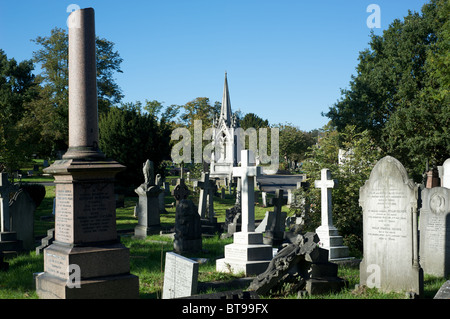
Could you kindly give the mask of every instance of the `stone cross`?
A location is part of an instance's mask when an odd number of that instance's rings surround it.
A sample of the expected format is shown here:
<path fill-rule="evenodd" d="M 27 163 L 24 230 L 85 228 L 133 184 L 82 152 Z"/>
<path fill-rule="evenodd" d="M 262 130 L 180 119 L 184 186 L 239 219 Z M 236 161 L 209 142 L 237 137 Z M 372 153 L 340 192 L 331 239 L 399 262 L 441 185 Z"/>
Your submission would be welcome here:
<path fill-rule="evenodd" d="M 207 173 L 202 173 L 200 181 L 195 182 L 196 186 L 200 188 L 200 194 L 198 211 L 201 218 L 204 219 L 207 211 L 211 221 L 214 214 L 213 197 L 213 193 L 215 188 L 215 182 L 209 179 L 209 173 L 205 172 Z"/>
<path fill-rule="evenodd" d="M 315 187 L 321 189 L 321 225 L 327 227 L 333 227 L 332 214 L 332 189 L 337 187 L 337 180 L 331 180 L 331 174 L 330 170 L 326 168 L 321 170 L 321 180 L 315 180 Z"/>
<path fill-rule="evenodd" d="M 283 189 L 277 189 L 275 195 L 276 196 L 272 199 L 273 201 L 275 215 L 281 213 L 282 209 L 282 206 L 286 204 L 287 202 L 283 195 Z"/>
<path fill-rule="evenodd" d="M 175 197 L 176 201 L 176 204 L 177 206 L 182 199 L 187 199 L 187 198 L 190 193 L 190 192 L 186 184 L 185 183 L 183 178 L 178 179 L 178 180 L 176 185 L 172 191 L 172 195 Z"/>
<path fill-rule="evenodd" d="M 241 185 L 241 193 L 242 191 L 241 200 L 242 222 L 241 232 L 255 232 L 255 224 L 254 201 L 255 193 L 254 195 L 255 180 L 261 173 L 261 169 L 259 166 L 255 166 L 255 162 L 254 155 L 250 150 L 241 150 L 241 167 L 233 167 L 233 176 L 240 177 Z"/>
<path fill-rule="evenodd" d="M 0 173 L 0 206 L 1 212 L 0 210 L 1 226 L 1 232 L 6 232 L 10 231 L 10 223 L 9 202 L 9 196 L 12 191 L 16 189 L 14 185 L 9 182 L 7 173 Z"/>

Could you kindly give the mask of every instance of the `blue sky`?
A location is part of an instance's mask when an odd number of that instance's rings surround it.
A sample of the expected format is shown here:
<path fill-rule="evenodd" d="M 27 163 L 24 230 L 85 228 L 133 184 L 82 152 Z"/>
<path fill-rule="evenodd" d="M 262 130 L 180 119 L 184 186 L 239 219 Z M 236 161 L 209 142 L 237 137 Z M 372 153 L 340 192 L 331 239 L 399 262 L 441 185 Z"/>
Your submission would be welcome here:
<path fill-rule="evenodd" d="M 306 131 L 321 127 L 329 121 L 320 112 L 326 112 L 340 97 L 340 88 L 346 88 L 355 69 L 359 52 L 368 47 L 370 29 L 366 22 L 371 13 L 366 11 L 369 4 L 377 4 L 380 9 L 381 28 L 373 28 L 375 34 L 381 34 L 395 18 L 402 19 L 410 10 L 419 12 L 424 3 L 429 2 L 422 0 L 356 0 L 340 1 L 324 0 L 320 1 L 262 0 L 198 0 L 130 1 L 99 0 L 95 1 L 33 0 L 8 1 L 0 0 L 0 48 L 4 50 L 8 57 L 20 61 L 32 58 L 32 52 L 39 48 L 30 40 L 40 36 L 48 36 L 53 27 L 67 28 L 68 6 L 74 4 L 82 8 L 93 7 L 96 12 L 96 32 L 98 36 L 112 41 L 123 60 L 121 67 L 124 73 L 114 76 L 125 96 L 123 102 L 158 100 L 167 106 L 173 104 L 184 104 L 198 97 L 208 97 L 212 101 L 221 101 L 225 71 L 227 70 L 232 109 L 248 113 L 255 113 L 271 123 L 291 123 Z"/>

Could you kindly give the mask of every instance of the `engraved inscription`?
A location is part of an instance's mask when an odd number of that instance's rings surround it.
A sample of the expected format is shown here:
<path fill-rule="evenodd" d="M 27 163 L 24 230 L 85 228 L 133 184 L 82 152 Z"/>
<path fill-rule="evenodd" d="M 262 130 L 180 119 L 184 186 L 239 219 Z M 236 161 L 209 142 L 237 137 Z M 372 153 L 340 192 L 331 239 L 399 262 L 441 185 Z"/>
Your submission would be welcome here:
<path fill-rule="evenodd" d="M 164 276 L 163 299 L 167 299 L 190 296 L 196 293 L 198 276 L 198 263 L 174 253 L 168 252 L 166 255 Z"/>
<path fill-rule="evenodd" d="M 77 205 L 77 211 L 75 217 L 75 222 L 77 226 L 77 234 L 79 234 L 86 240 L 99 240 L 112 239 L 116 236 L 115 231 L 115 200 L 113 190 L 113 184 L 107 183 L 96 183 L 94 184 L 83 184 L 78 187 L 78 195 L 76 199 Z M 104 235 L 112 238 L 105 238 Z"/>
<path fill-rule="evenodd" d="M 368 218 L 369 221 L 367 235 L 380 240 L 394 241 L 400 238 L 407 238 L 406 224 L 407 216 L 404 205 L 404 200 L 406 196 L 403 191 L 392 189 L 387 192 L 382 189 L 375 189 L 367 196 L 371 204 L 370 207 L 367 211 L 369 213 Z"/>
<path fill-rule="evenodd" d="M 73 234 L 72 230 L 73 222 L 73 194 L 71 185 L 59 184 L 56 188 L 55 219 L 55 236 L 58 241 L 67 242 L 69 243 L 73 241 Z"/>

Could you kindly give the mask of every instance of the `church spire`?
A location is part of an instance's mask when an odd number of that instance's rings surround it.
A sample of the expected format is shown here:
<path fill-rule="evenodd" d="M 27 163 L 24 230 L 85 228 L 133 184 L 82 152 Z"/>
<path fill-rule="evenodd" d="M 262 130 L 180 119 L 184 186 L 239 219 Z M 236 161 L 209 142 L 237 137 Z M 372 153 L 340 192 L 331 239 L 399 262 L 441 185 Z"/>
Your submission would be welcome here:
<path fill-rule="evenodd" d="M 225 72 L 225 78 L 223 96 L 222 101 L 220 118 L 221 118 L 223 118 L 225 122 L 227 127 L 231 127 L 232 118 L 231 105 L 228 87 L 227 76 L 227 72 Z M 220 119 L 219 118 L 219 123 L 220 121 Z"/>

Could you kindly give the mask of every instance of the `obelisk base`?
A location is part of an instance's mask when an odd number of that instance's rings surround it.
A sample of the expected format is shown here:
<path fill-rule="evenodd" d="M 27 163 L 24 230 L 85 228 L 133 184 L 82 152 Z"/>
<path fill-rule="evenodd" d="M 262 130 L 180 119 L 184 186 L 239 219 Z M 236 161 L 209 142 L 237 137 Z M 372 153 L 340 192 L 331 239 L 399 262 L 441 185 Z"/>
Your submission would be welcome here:
<path fill-rule="evenodd" d="M 273 257 L 273 251 L 272 246 L 263 244 L 263 234 L 255 232 L 237 232 L 233 234 L 234 238 L 233 244 L 225 245 L 225 258 L 219 259 L 216 262 L 216 270 L 220 272 L 230 272 L 236 274 L 243 272 L 247 276 L 257 275 L 263 273 L 267 268 Z"/>
<path fill-rule="evenodd" d="M 89 246 L 74 246 L 61 243 L 54 243 L 44 250 L 44 272 L 36 277 L 36 290 L 39 297 L 49 299 L 87 299 L 91 298 L 100 299 L 139 298 L 139 280 L 137 276 L 130 274 L 129 257 L 129 249 L 118 243 Z"/>

